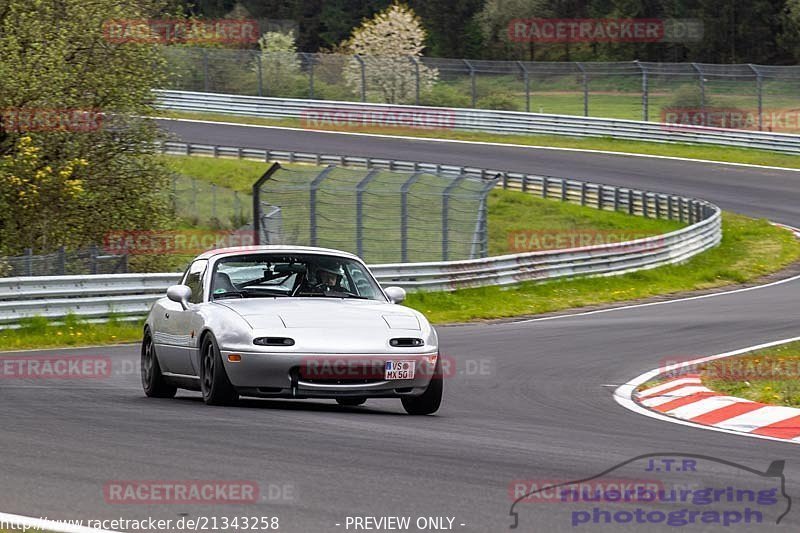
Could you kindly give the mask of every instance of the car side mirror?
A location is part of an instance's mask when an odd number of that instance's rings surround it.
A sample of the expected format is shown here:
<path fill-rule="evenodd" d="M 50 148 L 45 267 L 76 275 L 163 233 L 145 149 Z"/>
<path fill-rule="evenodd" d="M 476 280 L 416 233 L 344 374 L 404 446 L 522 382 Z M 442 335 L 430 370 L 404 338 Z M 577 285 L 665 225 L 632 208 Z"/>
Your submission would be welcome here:
<path fill-rule="evenodd" d="M 179 285 L 170 286 L 167 290 L 166 295 L 168 299 L 174 302 L 180 303 L 184 310 L 188 309 L 189 305 L 189 300 L 191 297 L 192 291 L 190 287 L 186 285 Z"/>
<path fill-rule="evenodd" d="M 406 292 L 403 288 L 395 286 L 391 286 L 384 289 L 384 292 L 391 302 L 391 303 L 398 304 L 402 303 L 406 297 Z"/>

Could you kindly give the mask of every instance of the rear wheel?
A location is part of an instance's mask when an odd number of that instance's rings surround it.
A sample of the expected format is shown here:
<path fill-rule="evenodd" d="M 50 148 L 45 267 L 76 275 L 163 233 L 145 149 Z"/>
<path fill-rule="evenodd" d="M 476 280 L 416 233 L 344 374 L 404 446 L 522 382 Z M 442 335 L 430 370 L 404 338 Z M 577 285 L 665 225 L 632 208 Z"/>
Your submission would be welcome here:
<path fill-rule="evenodd" d="M 204 402 L 208 405 L 228 405 L 238 400 L 238 394 L 228 379 L 222 360 L 220 351 L 213 336 L 207 334 L 201 346 L 200 374 L 201 390 Z"/>
<path fill-rule="evenodd" d="M 402 404 L 407 413 L 411 415 L 426 415 L 435 413 L 439 408 L 441 404 L 443 389 L 443 376 L 441 364 L 441 358 L 438 357 L 432 378 L 424 393 L 418 396 L 410 396 L 401 398 Z"/>
<path fill-rule="evenodd" d="M 178 388 L 167 383 L 161 371 L 155 351 L 154 343 L 148 329 L 144 335 L 141 350 L 140 366 L 142 383 L 145 394 L 149 397 L 164 398 L 173 398 Z"/>
<path fill-rule="evenodd" d="M 346 406 L 350 406 L 352 407 L 361 405 L 365 403 L 367 399 L 364 397 L 344 397 L 342 398 L 337 398 L 336 400 L 339 405 Z"/>

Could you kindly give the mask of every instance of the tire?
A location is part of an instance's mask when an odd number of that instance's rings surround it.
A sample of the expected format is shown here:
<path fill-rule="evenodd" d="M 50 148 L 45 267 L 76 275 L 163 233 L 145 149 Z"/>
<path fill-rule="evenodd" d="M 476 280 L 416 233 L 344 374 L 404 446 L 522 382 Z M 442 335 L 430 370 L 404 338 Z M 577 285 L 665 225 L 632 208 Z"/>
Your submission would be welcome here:
<path fill-rule="evenodd" d="M 410 396 L 401 398 L 402 404 L 407 413 L 411 415 L 427 415 L 435 413 L 440 407 L 443 393 L 443 375 L 441 365 L 441 358 L 438 358 L 432 379 L 424 392 L 418 396 Z"/>
<path fill-rule="evenodd" d="M 344 406 L 352 407 L 359 406 L 365 403 L 367 399 L 364 397 L 345 397 L 341 398 L 337 398 L 336 401 L 339 405 Z"/>
<path fill-rule="evenodd" d="M 154 343 L 149 330 L 146 330 L 143 338 L 141 350 L 140 366 L 141 378 L 144 391 L 147 397 L 164 398 L 170 398 L 174 397 L 177 391 L 177 387 L 167 383 L 161 371 L 159 363 L 156 355 Z"/>
<path fill-rule="evenodd" d="M 219 349 L 213 336 L 209 334 L 204 339 L 201 347 L 200 362 L 200 381 L 203 400 L 207 405 L 230 405 L 238 399 L 238 394 L 230 382 L 224 367 Z"/>

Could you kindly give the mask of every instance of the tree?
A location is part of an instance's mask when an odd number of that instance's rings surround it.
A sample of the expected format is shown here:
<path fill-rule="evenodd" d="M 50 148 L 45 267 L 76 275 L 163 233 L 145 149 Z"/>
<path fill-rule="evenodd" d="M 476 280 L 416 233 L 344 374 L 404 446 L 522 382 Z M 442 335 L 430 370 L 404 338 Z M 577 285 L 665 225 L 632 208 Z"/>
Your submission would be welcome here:
<path fill-rule="evenodd" d="M 362 61 L 354 58 L 344 68 L 344 76 L 347 84 L 357 95 L 362 92 L 363 81 L 366 81 L 366 91 L 378 93 L 384 103 L 406 103 L 414 100 L 418 83 L 420 94 L 429 91 L 438 79 L 438 71 L 421 64 L 419 60 L 425 47 L 426 34 L 420 20 L 412 10 L 404 5 L 395 3 L 369 20 L 365 20 L 360 27 L 354 30 L 351 37 L 342 45 L 347 52 L 359 56 Z M 365 63 L 365 68 L 362 72 L 361 61 Z"/>
<path fill-rule="evenodd" d="M 552 14 L 548 8 L 549 2 L 546 0 L 487 0 L 482 10 L 475 16 L 475 20 L 483 36 L 483 41 L 485 49 L 484 55 L 491 58 L 535 60 L 536 43 L 515 43 L 509 37 L 509 24 L 515 19 L 540 18 L 549 18 Z"/>
<path fill-rule="evenodd" d="M 160 136 L 152 120 L 137 118 L 152 115 L 153 89 L 162 85 L 164 65 L 156 45 L 126 42 L 112 42 L 103 28 L 111 20 L 152 18 L 162 13 L 159 0 L 59 0 L 4 0 L 0 16 L 0 176 L 3 192 L 0 196 L 0 254 L 17 255 L 28 246 L 39 252 L 49 252 L 62 245 L 73 247 L 102 242 L 103 236 L 112 229 L 149 229 L 164 224 L 167 217 L 165 193 L 167 176 L 161 158 L 154 153 L 153 144 Z"/>
<path fill-rule="evenodd" d="M 260 38 L 258 43 L 261 50 L 260 58 L 254 68 L 256 72 L 260 72 L 263 80 L 266 80 L 266 88 L 270 96 L 292 96 L 298 81 L 302 83 L 300 77 L 300 62 L 297 55 L 294 32 L 267 32 Z"/>

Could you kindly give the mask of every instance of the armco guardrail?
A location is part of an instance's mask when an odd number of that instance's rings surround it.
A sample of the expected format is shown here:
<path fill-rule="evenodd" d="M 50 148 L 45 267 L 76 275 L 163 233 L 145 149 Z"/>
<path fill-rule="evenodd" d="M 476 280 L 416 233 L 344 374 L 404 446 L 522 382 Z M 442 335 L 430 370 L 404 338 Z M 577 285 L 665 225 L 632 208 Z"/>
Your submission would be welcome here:
<path fill-rule="evenodd" d="M 328 125 L 348 125 L 352 122 L 376 125 L 391 123 L 413 127 L 417 124 L 444 129 L 514 134 L 543 134 L 577 136 L 601 136 L 630 140 L 708 144 L 762 149 L 800 154 L 800 135 L 694 126 L 615 119 L 476 109 L 441 108 L 315 100 L 289 99 L 178 91 L 157 91 L 158 108 L 171 110 L 193 112 L 205 112 L 279 119 L 303 119 L 310 128 Z"/>
<path fill-rule="evenodd" d="M 528 280 L 542 280 L 581 275 L 614 275 L 683 261 L 718 244 L 721 238 L 721 214 L 718 207 L 702 200 L 563 178 L 473 168 L 347 156 L 289 152 L 179 143 L 165 143 L 160 147 L 164 153 L 244 157 L 262 160 L 314 163 L 414 171 L 433 170 L 441 173 L 468 174 L 486 177 L 500 176 L 499 187 L 606 210 L 620 210 L 641 216 L 685 221 L 691 225 L 670 233 L 628 242 L 569 249 L 541 251 L 462 261 L 371 265 L 371 269 L 382 286 L 398 285 L 410 290 L 452 290 L 461 288 L 510 284 Z M 138 317 L 144 315 L 155 300 L 163 295 L 169 285 L 177 283 L 182 275 L 176 273 L 137 274 L 0 278 L 0 324 L 13 325 L 26 317 L 40 316 L 56 319 L 71 313 L 86 319 L 97 320 L 113 315 L 121 317 Z"/>

